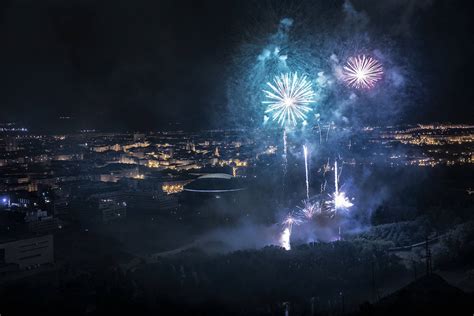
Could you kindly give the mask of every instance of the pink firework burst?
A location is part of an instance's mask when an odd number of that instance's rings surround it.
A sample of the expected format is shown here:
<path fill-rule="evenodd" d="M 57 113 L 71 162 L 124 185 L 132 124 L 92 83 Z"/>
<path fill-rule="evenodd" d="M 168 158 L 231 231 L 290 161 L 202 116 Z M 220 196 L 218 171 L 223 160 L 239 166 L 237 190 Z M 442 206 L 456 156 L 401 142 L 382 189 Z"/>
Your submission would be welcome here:
<path fill-rule="evenodd" d="M 346 63 L 343 68 L 343 79 L 348 86 L 358 89 L 370 89 L 381 79 L 384 72 L 381 63 L 377 60 L 368 56 L 362 55 L 354 57 L 350 57 Z"/>

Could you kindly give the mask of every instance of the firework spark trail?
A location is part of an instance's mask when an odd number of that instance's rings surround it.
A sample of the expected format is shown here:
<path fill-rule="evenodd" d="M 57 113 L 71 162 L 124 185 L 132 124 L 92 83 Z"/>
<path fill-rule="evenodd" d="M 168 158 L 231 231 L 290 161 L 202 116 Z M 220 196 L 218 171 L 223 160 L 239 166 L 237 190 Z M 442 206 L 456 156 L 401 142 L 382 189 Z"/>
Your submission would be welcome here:
<path fill-rule="evenodd" d="M 327 180 L 325 180 L 324 183 L 321 184 L 320 193 L 322 193 L 326 190 Z"/>
<path fill-rule="evenodd" d="M 323 176 L 325 177 L 327 172 L 331 171 L 330 170 L 329 157 L 327 163 L 326 162 L 323 166 Z"/>
<path fill-rule="evenodd" d="M 349 87 L 352 87 L 358 89 L 369 89 L 375 86 L 376 83 L 381 79 L 384 72 L 382 66 L 379 61 L 375 59 L 368 56 L 362 55 L 357 56 L 349 58 L 346 64 L 343 68 L 343 79 Z"/>
<path fill-rule="evenodd" d="M 331 128 L 331 123 L 329 123 L 326 136 L 326 142 L 328 142 L 329 133 Z"/>
<path fill-rule="evenodd" d="M 306 145 L 303 145 L 304 158 L 305 164 L 305 170 L 306 190 L 306 194 L 308 201 L 309 199 L 309 182 L 308 165 L 308 150 Z"/>
<path fill-rule="evenodd" d="M 323 143 L 322 142 L 322 133 L 320 124 L 318 121 L 317 125 L 318 123 L 319 135 L 319 144 Z"/>
<path fill-rule="evenodd" d="M 334 171 L 335 186 L 335 190 L 331 198 L 326 204 L 331 208 L 333 212 L 333 216 L 335 216 L 338 211 L 341 210 L 346 210 L 354 205 L 353 204 L 347 197 L 346 198 L 345 192 L 340 192 L 338 183 L 339 177 L 338 173 L 337 160 L 335 160 Z"/>
<path fill-rule="evenodd" d="M 287 156 L 286 156 L 288 152 L 287 142 L 286 137 L 287 139 L 286 133 L 286 129 L 284 129 L 283 132 L 283 156 L 285 164 L 285 169 L 286 167 L 287 162 L 288 164 Z M 285 172 L 286 174 L 286 171 Z"/>
<path fill-rule="evenodd" d="M 269 105 L 264 113 L 270 113 L 273 120 L 278 122 L 282 126 L 296 126 L 299 121 L 305 121 L 308 112 L 312 110 L 308 105 L 314 102 L 315 93 L 312 88 L 311 82 L 304 76 L 298 77 L 297 72 L 283 74 L 274 77 L 273 84 L 269 82 L 267 84 L 272 90 L 263 90 L 263 91 L 267 99 L 261 103 Z"/>
<path fill-rule="evenodd" d="M 287 134 L 286 129 L 284 129 L 283 134 L 283 187 L 283 192 L 285 192 L 286 181 L 287 169 L 288 160 L 287 155 Z"/>

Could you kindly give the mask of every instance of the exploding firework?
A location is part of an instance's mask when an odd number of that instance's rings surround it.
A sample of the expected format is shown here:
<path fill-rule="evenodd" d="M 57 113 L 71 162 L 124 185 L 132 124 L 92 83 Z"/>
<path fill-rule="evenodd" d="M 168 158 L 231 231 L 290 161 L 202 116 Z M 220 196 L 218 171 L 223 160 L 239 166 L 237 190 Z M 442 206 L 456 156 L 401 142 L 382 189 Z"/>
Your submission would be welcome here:
<path fill-rule="evenodd" d="M 302 220 L 296 217 L 295 217 L 293 213 L 289 213 L 285 218 L 281 224 L 289 228 L 291 233 L 292 226 L 294 225 L 298 225 L 302 223 Z"/>
<path fill-rule="evenodd" d="M 315 95 L 310 81 L 304 76 L 299 77 L 296 72 L 283 74 L 274 78 L 273 83 L 269 82 L 267 84 L 272 90 L 263 90 L 264 94 L 267 99 L 261 103 L 269 105 L 264 113 L 270 113 L 272 120 L 276 121 L 282 126 L 296 126 L 299 121 L 305 121 L 308 112 L 312 110 L 309 104 L 313 103 Z"/>
<path fill-rule="evenodd" d="M 313 203 L 308 200 L 304 200 L 306 201 L 303 201 L 303 207 L 299 209 L 301 213 L 307 220 L 311 220 L 314 216 L 321 214 L 321 207 L 319 203 L 317 202 Z"/>
<path fill-rule="evenodd" d="M 379 61 L 375 59 L 368 56 L 362 55 L 354 57 L 350 57 L 346 64 L 343 68 L 343 79 L 347 84 L 349 86 L 358 89 L 369 89 L 373 87 L 382 77 L 383 73 L 383 68 Z"/>
<path fill-rule="evenodd" d="M 353 204 L 348 197 L 347 198 L 345 192 L 333 192 L 335 193 L 329 195 L 329 200 L 328 200 L 324 203 L 327 208 L 325 212 L 326 212 L 328 216 L 332 218 L 336 216 L 336 214 L 340 213 L 341 212 L 347 212 L 349 208 L 353 206 Z"/>
<path fill-rule="evenodd" d="M 352 204 L 349 199 L 346 197 L 344 192 L 338 192 L 336 195 L 336 192 L 333 196 L 333 200 L 334 206 L 336 210 L 345 209 L 347 209 L 353 206 L 353 202 Z"/>

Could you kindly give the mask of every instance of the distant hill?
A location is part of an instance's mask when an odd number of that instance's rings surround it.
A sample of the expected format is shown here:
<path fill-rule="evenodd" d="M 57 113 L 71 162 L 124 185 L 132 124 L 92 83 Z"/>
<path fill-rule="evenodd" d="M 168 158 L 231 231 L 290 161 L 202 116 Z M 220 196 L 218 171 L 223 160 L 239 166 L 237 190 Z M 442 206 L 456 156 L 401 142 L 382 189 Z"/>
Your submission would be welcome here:
<path fill-rule="evenodd" d="M 463 291 L 451 285 L 438 275 L 432 274 L 420 278 L 406 286 L 383 298 L 378 302 L 372 305 L 367 303 L 361 306 L 361 310 L 356 315 L 471 315 L 474 310 L 474 296 Z"/>

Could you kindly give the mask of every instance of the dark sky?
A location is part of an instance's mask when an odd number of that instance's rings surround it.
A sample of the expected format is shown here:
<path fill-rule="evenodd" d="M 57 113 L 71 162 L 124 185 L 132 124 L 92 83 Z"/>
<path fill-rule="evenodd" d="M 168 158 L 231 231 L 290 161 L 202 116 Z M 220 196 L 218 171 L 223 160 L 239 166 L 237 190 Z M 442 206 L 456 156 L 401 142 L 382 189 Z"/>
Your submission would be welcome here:
<path fill-rule="evenodd" d="M 219 126 L 215 113 L 226 109 L 226 82 L 233 54 L 239 49 L 241 33 L 249 31 L 249 16 L 259 17 L 257 10 L 271 1 L 171 1 L 113 0 L 109 1 L 75 0 L 1 0 L 0 5 L 0 34 L 1 38 L 0 61 L 0 102 L 2 110 L 2 120 L 22 120 L 32 126 L 47 129 L 62 115 L 73 116 L 81 127 L 99 127 L 133 129 L 163 129 L 175 122 L 196 128 Z M 474 51 L 471 1 L 374 0 L 370 1 L 353 1 L 354 7 L 367 13 L 372 27 L 393 31 L 395 26 L 399 31 L 394 39 L 407 54 L 411 53 L 410 47 L 415 47 L 420 58 L 414 65 L 424 94 L 416 108 L 408 109 L 403 118 L 407 121 L 448 121 L 474 123 L 474 111 L 472 106 L 474 66 L 471 60 Z M 335 1 L 335 6 L 342 5 L 343 1 Z"/>

